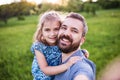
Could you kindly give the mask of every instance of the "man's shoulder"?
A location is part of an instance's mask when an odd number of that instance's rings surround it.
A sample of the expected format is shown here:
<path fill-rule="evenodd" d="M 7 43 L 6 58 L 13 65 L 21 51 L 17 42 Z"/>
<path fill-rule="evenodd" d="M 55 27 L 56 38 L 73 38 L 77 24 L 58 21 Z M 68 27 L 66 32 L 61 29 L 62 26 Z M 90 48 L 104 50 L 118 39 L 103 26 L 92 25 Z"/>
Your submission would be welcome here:
<path fill-rule="evenodd" d="M 95 67 L 94 61 L 93 63 L 91 60 L 83 58 L 84 59 L 82 59 L 78 61 L 74 64 L 74 67 L 81 68 L 79 67 L 90 68 L 88 67 L 92 68 L 90 67 Z"/>
<path fill-rule="evenodd" d="M 85 58 L 83 58 L 83 59 L 77 62 L 71 67 L 71 71 L 75 72 L 75 76 L 80 75 L 78 74 L 85 75 L 88 77 L 89 77 L 90 80 L 94 80 L 96 72 L 96 67 L 94 63 L 90 60 Z"/>
<path fill-rule="evenodd" d="M 90 65 L 92 67 L 96 67 L 96 66 L 93 61 L 87 58 L 84 58 L 84 61 Z"/>
<path fill-rule="evenodd" d="M 96 67 L 93 61 L 92 61 L 84 56 L 84 54 L 80 51 L 82 50 L 78 50 L 76 53 L 75 52 L 73 56 L 80 56 L 82 59 L 76 62 L 71 68 L 71 72 L 76 74 L 73 75 L 75 76 L 80 75 L 86 75 L 90 80 L 94 80 L 95 78 L 96 71 Z"/>
<path fill-rule="evenodd" d="M 90 65 L 92 67 L 96 67 L 96 66 L 93 61 L 92 61 L 84 56 L 84 55 L 81 50 L 79 50 L 75 52 L 73 56 L 79 56 L 83 59 L 77 62 L 79 63 L 76 63 L 76 65 Z"/>

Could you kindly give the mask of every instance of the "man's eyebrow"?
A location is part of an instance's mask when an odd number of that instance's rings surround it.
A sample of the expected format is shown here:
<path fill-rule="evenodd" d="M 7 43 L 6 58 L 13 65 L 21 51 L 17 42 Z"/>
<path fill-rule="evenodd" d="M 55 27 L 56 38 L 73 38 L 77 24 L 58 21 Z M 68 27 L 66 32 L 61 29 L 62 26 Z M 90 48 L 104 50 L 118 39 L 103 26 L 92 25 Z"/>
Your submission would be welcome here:
<path fill-rule="evenodd" d="M 68 26 L 64 24 L 60 25 L 63 26 L 67 27 Z"/>
<path fill-rule="evenodd" d="M 74 30 L 80 31 L 76 28 L 72 27 L 73 31 Z"/>

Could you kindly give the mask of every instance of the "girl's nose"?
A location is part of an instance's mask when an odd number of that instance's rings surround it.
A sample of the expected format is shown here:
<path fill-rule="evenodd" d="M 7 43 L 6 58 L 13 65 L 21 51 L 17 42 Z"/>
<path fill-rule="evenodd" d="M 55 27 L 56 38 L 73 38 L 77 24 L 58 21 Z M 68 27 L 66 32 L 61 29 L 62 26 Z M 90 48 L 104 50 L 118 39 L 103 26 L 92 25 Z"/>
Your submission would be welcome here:
<path fill-rule="evenodd" d="M 55 31 L 51 31 L 50 35 L 52 36 L 56 35 L 56 32 Z"/>

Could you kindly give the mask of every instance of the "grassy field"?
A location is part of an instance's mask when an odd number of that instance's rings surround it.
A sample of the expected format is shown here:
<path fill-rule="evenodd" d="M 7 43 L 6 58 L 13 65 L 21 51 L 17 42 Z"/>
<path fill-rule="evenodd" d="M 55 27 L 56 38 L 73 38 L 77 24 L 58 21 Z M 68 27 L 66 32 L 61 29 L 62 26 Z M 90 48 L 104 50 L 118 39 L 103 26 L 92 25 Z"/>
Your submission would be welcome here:
<path fill-rule="evenodd" d="M 35 32 L 38 19 L 38 16 L 26 16 L 24 21 L 19 21 L 15 18 L 9 19 L 8 24 L 4 24 L 3 22 L 0 22 L 0 80 L 32 80 L 31 69 L 31 65 L 33 57 L 33 56 L 30 51 L 30 47 L 32 43 L 32 39 L 34 32 Z M 97 69 L 97 78 L 101 76 L 99 75 L 102 74 L 102 71 L 106 66 L 108 64 L 115 58 L 119 56 L 120 56 L 120 48 L 119 50 L 120 44 L 120 14 L 120 10 L 118 9 L 114 9 L 116 10 L 105 10 L 97 11 L 97 15 L 96 16 L 92 16 L 91 14 L 82 13 L 85 17 L 88 23 L 89 29 L 88 33 L 86 37 L 87 38 L 85 44 L 81 47 L 86 49 L 90 52 L 90 56 L 89 58 L 95 62 Z"/>

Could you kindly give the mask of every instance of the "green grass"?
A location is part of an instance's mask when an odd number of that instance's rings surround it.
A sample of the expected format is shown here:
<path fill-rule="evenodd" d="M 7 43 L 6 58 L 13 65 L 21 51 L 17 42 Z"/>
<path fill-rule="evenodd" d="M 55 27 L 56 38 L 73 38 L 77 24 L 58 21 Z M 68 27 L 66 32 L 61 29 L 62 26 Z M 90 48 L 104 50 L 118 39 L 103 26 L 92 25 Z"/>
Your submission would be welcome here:
<path fill-rule="evenodd" d="M 33 57 L 33 56 L 30 51 L 30 47 L 32 43 L 32 39 L 34 32 L 35 32 L 38 18 L 38 16 L 26 16 L 24 21 L 19 21 L 15 18 L 10 19 L 7 24 L 2 23 L 4 22 L 0 22 L 0 80 L 32 80 L 31 69 L 31 65 Z M 85 13 L 82 13 L 85 17 L 88 23 L 89 29 L 88 33 L 86 37 L 86 41 L 82 47 L 82 48 L 86 48 L 90 53 L 90 57 L 89 58 L 95 62 L 97 69 L 97 77 L 99 77 L 102 71 L 109 62 L 118 56 L 120 56 L 119 51 L 120 53 L 119 45 L 120 47 L 120 31 L 119 33 L 120 27 L 120 21 L 119 23 L 120 17 L 120 10 L 116 9 L 114 10 L 109 10 L 105 11 L 105 10 L 98 11 L 96 16 L 89 15 Z"/>
<path fill-rule="evenodd" d="M 114 59 L 115 58 L 120 55 L 119 53 L 120 51 L 119 47 L 120 45 L 120 31 L 119 33 L 120 27 L 120 21 L 119 23 L 120 17 L 120 10 L 108 10 L 106 11 L 99 11 L 97 12 L 97 16 L 94 16 L 92 17 L 88 15 L 84 14 L 86 16 L 89 28 L 89 30 L 87 36 L 86 42 L 83 47 L 88 49 L 87 50 L 90 52 L 90 59 L 91 59 L 95 62 L 97 70 L 97 77 L 100 77 L 102 70 L 104 70 L 105 66 L 110 63 L 110 61 Z"/>
<path fill-rule="evenodd" d="M 26 17 L 26 20 L 24 21 L 17 21 L 16 18 L 14 18 L 10 19 L 7 25 L 3 24 L 2 22 L 0 23 L 2 26 L 0 28 L 0 77 L 1 75 L 0 80 L 32 80 L 31 71 L 30 73 L 31 68 L 31 64 L 33 56 L 32 55 L 30 52 L 30 47 L 32 43 L 32 40 L 33 34 L 35 31 L 37 23 L 37 18 L 38 20 L 37 16 L 32 16 L 30 17 Z"/>

